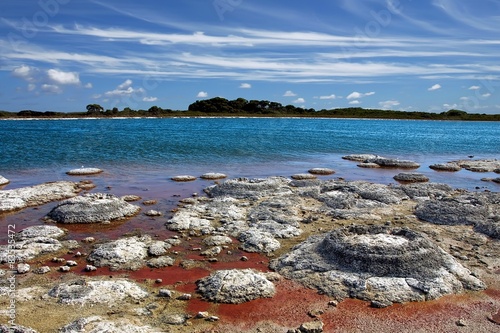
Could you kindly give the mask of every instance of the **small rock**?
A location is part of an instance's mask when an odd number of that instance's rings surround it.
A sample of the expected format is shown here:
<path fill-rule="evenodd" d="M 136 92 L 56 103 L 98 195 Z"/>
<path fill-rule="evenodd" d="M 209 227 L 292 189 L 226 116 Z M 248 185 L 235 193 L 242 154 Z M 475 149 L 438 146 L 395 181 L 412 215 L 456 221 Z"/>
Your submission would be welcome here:
<path fill-rule="evenodd" d="M 247 256 L 243 256 L 239 259 L 242 261 L 248 261 L 249 260 Z"/>
<path fill-rule="evenodd" d="M 76 266 L 78 265 L 76 261 L 68 260 L 67 262 L 66 260 L 66 265 L 72 267 L 72 266 Z"/>
<path fill-rule="evenodd" d="M 302 324 L 299 328 L 299 332 L 304 333 L 319 333 L 323 332 L 323 328 L 324 326 L 323 322 L 319 321 L 310 321 L 312 322 L 307 322 Z"/>
<path fill-rule="evenodd" d="M 98 268 L 92 265 L 86 265 L 85 270 L 85 271 L 89 272 L 98 270 L 96 269 Z"/>
<path fill-rule="evenodd" d="M 2 176 L 0 174 L 0 186 L 8 184 L 10 181 Z"/>
<path fill-rule="evenodd" d="M 191 294 L 184 294 L 180 295 L 178 298 L 177 296 L 177 300 L 183 300 L 188 301 L 186 300 L 191 300 L 192 296 Z"/>
<path fill-rule="evenodd" d="M 20 274 L 25 274 L 29 272 L 30 270 L 30 265 L 25 263 L 19 263 L 17 266 L 17 273 Z"/>
<path fill-rule="evenodd" d="M 32 271 L 35 274 L 45 274 L 51 271 L 50 267 L 48 266 L 44 266 L 37 268 Z"/>
<path fill-rule="evenodd" d="M 182 325 L 186 323 L 186 316 L 182 314 L 168 314 L 170 315 L 166 315 L 160 320 L 164 323 L 170 325 Z"/>
<path fill-rule="evenodd" d="M 159 278 L 155 280 L 155 283 L 159 284 L 163 282 L 163 280 Z"/>
<path fill-rule="evenodd" d="M 206 173 L 200 176 L 200 178 L 207 180 L 213 180 L 222 179 L 227 177 L 228 176 L 222 173 Z"/>
<path fill-rule="evenodd" d="M 136 195 L 126 195 L 122 197 L 122 199 L 128 202 L 132 202 L 141 200 L 141 197 Z"/>
<path fill-rule="evenodd" d="M 306 180 L 315 179 L 317 178 L 316 175 L 312 174 L 308 174 L 302 173 L 304 174 L 295 174 L 291 176 L 292 179 L 299 180 Z"/>
<path fill-rule="evenodd" d="M 462 318 L 460 318 L 460 319 L 456 321 L 456 325 L 462 327 L 468 326 L 467 325 L 466 321 Z"/>
<path fill-rule="evenodd" d="M 219 255 L 222 250 L 223 249 L 219 246 L 215 246 L 200 253 L 200 255 L 209 257 L 213 257 Z"/>
<path fill-rule="evenodd" d="M 429 166 L 429 168 L 434 169 L 432 170 L 443 171 L 454 172 L 459 171 L 462 169 L 458 164 L 454 163 L 444 163 L 440 164 L 434 164 Z"/>
<path fill-rule="evenodd" d="M 320 309 L 313 309 L 315 310 L 310 310 L 308 313 L 309 316 L 313 318 L 315 318 L 320 317 L 323 313 L 324 315 L 324 311 Z"/>
<path fill-rule="evenodd" d="M 219 317 L 215 316 L 211 316 L 205 319 L 210 322 L 214 322 L 219 320 Z"/>
<path fill-rule="evenodd" d="M 398 181 L 408 183 L 424 182 L 428 182 L 429 178 L 426 176 L 420 173 L 407 173 L 403 172 L 396 175 L 393 178 Z"/>
<path fill-rule="evenodd" d="M 150 217 L 157 216 L 162 216 L 162 213 L 158 211 L 154 210 L 150 210 L 146 212 L 145 213 L 146 216 L 152 216 Z"/>
<path fill-rule="evenodd" d="M 205 311 L 201 312 L 198 312 L 196 316 L 194 317 L 200 319 L 204 319 L 209 317 L 209 313 Z"/>
<path fill-rule="evenodd" d="M 61 263 L 66 261 L 66 259 L 57 257 L 55 257 L 51 259 L 52 262 L 57 263 Z"/>
<path fill-rule="evenodd" d="M 157 200 L 146 200 L 142 202 L 142 204 L 147 206 L 152 205 L 153 205 L 157 204 Z"/>
<path fill-rule="evenodd" d="M 71 269 L 71 267 L 67 266 L 60 266 L 59 269 L 59 271 L 64 272 L 69 272 Z"/>
<path fill-rule="evenodd" d="M 390 306 L 394 304 L 393 303 L 389 301 L 372 300 L 371 303 L 371 307 L 376 308 L 385 308 Z"/>
<path fill-rule="evenodd" d="M 159 297 L 172 298 L 173 294 L 174 293 L 170 290 L 166 289 L 161 289 L 158 291 L 158 295 Z"/>
<path fill-rule="evenodd" d="M 177 182 L 184 182 L 193 181 L 197 179 L 197 177 L 189 175 L 178 175 L 180 176 L 175 176 L 170 179 Z"/>
<path fill-rule="evenodd" d="M 335 173 L 335 171 L 331 169 L 327 168 L 313 168 L 307 171 L 310 173 L 316 175 L 330 175 Z"/>
<path fill-rule="evenodd" d="M 87 243 L 91 243 L 95 242 L 95 238 L 90 236 L 91 237 L 87 237 L 82 240 L 82 242 Z"/>
<path fill-rule="evenodd" d="M 82 167 L 82 168 L 73 169 L 66 172 L 66 174 L 71 175 L 90 175 L 97 174 L 103 172 L 103 170 L 96 168 L 86 168 Z"/>
<path fill-rule="evenodd" d="M 380 165 L 379 165 L 375 163 L 372 163 L 365 162 L 357 164 L 358 167 L 365 168 L 380 168 Z"/>

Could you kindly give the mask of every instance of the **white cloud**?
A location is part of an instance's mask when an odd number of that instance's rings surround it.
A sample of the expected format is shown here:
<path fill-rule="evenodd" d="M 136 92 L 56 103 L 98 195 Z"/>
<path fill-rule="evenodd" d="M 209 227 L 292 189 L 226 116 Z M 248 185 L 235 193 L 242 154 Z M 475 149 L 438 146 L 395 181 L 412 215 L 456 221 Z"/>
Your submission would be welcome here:
<path fill-rule="evenodd" d="M 353 92 L 347 96 L 347 99 L 357 99 L 362 98 L 368 96 L 374 95 L 376 93 L 374 92 L 361 93 L 356 91 L 354 92 Z"/>
<path fill-rule="evenodd" d="M 444 105 L 443 103 L 443 108 L 448 110 L 451 109 L 456 109 L 458 108 L 458 104 L 451 104 L 445 103 Z"/>
<path fill-rule="evenodd" d="M 93 87 L 92 83 L 87 83 L 87 85 L 86 83 L 84 87 L 88 89 L 94 88 Z"/>
<path fill-rule="evenodd" d="M 46 72 L 50 80 L 58 84 L 67 85 L 76 84 L 80 84 L 79 74 L 75 72 L 66 72 L 54 69 L 50 69 Z"/>
<path fill-rule="evenodd" d="M 296 94 L 289 90 L 285 92 L 283 96 L 286 97 L 292 97 L 296 96 Z"/>
<path fill-rule="evenodd" d="M 474 85 L 468 88 L 470 90 L 479 90 L 480 88 L 480 86 L 479 86 Z"/>
<path fill-rule="evenodd" d="M 208 93 L 204 91 L 200 91 L 197 95 L 198 98 L 204 98 L 208 97 Z"/>
<path fill-rule="evenodd" d="M 47 84 L 43 84 L 41 87 L 42 91 L 49 93 L 53 93 L 58 94 L 62 92 L 62 91 L 59 86 L 55 85 Z"/>
<path fill-rule="evenodd" d="M 332 95 L 322 96 L 318 97 L 323 100 L 337 99 L 336 98 L 338 97 L 334 94 L 330 94 Z"/>
<path fill-rule="evenodd" d="M 250 89 L 252 87 L 251 84 L 247 83 L 241 83 L 239 88 L 246 89 Z"/>
<path fill-rule="evenodd" d="M 429 90 L 427 91 L 433 91 L 437 90 L 441 88 L 441 85 L 440 84 L 436 84 L 431 87 L 427 89 Z"/>
<path fill-rule="evenodd" d="M 146 91 L 142 88 L 138 88 L 136 89 L 132 87 L 132 80 L 128 79 L 121 84 L 114 90 L 105 92 L 103 96 L 110 97 L 116 97 L 129 96 L 133 94 L 142 94 Z"/>
<path fill-rule="evenodd" d="M 352 100 L 354 101 L 350 101 L 349 104 L 352 105 L 357 105 L 362 103 L 358 100 Z"/>
<path fill-rule="evenodd" d="M 400 102 L 396 100 L 386 100 L 388 101 L 383 101 L 379 102 L 379 106 L 384 109 L 390 109 L 396 106 L 400 105 Z"/>
<path fill-rule="evenodd" d="M 300 104 L 304 104 L 306 102 L 304 98 L 297 98 L 297 99 L 293 101 L 293 103 Z"/>
<path fill-rule="evenodd" d="M 31 83 L 27 85 L 29 86 L 27 87 L 28 91 L 34 91 L 36 89 L 36 85 Z"/>
<path fill-rule="evenodd" d="M 469 97 L 460 97 L 459 99 L 463 101 L 465 101 L 469 100 Z"/>
<path fill-rule="evenodd" d="M 490 97 L 491 95 L 491 93 L 484 93 L 486 94 L 482 94 L 481 97 L 486 98 Z"/>
<path fill-rule="evenodd" d="M 158 100 L 158 98 L 156 97 L 144 97 L 143 100 L 145 102 L 154 102 Z"/>
<path fill-rule="evenodd" d="M 22 66 L 14 68 L 12 72 L 13 76 L 26 80 L 28 82 L 33 82 L 37 80 L 37 78 L 36 78 L 39 74 L 39 70 L 36 68 L 24 65 L 22 65 Z"/>

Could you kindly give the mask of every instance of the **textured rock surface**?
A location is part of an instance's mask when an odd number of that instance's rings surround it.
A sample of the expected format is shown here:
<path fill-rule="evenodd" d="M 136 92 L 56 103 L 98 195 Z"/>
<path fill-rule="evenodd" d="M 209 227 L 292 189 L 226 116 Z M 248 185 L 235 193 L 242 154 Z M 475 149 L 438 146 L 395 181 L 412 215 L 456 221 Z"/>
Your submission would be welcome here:
<path fill-rule="evenodd" d="M 59 227 L 48 225 L 38 225 L 36 226 L 31 226 L 24 229 L 17 233 L 15 238 L 18 241 L 29 239 L 37 237 L 46 237 L 53 238 L 57 239 L 65 235 L 65 231 Z"/>
<path fill-rule="evenodd" d="M 66 304 L 77 304 L 82 305 L 101 304 L 103 303 L 112 305 L 120 302 L 124 300 L 139 301 L 149 296 L 148 292 L 135 283 L 123 279 L 105 280 L 89 280 L 80 279 L 65 283 L 61 283 L 52 288 L 48 293 L 49 296 L 57 298 L 59 303 Z"/>
<path fill-rule="evenodd" d="M 81 196 L 75 197 L 64 201 L 55 207 L 48 213 L 47 217 L 52 220 L 59 223 L 96 223 L 116 220 L 133 216 L 140 211 L 140 207 L 130 204 L 121 198 L 111 194 L 95 193 L 89 193 Z"/>
<path fill-rule="evenodd" d="M 94 333 L 157 333 L 162 332 L 158 329 L 155 329 L 147 325 L 145 326 L 138 326 L 131 323 L 127 320 L 121 319 L 115 322 L 115 321 L 106 320 L 99 316 L 90 316 L 92 317 L 81 318 L 74 321 L 63 327 L 58 331 L 61 333 L 85 333 L 89 332 Z"/>
<path fill-rule="evenodd" d="M 292 179 L 299 180 L 306 180 L 315 179 L 318 177 L 314 174 L 310 173 L 303 173 L 299 174 L 295 174 L 291 176 Z"/>
<path fill-rule="evenodd" d="M 480 160 L 463 160 L 455 161 L 456 165 L 457 164 L 461 167 L 467 170 L 475 172 L 492 172 L 499 168 L 500 168 L 500 160 L 494 159 L 482 159 Z"/>
<path fill-rule="evenodd" d="M 275 293 L 275 288 L 273 283 L 267 279 L 264 274 L 250 269 L 239 270 L 234 269 L 232 270 L 224 270 L 216 271 L 207 277 L 197 281 L 198 290 L 204 298 L 214 302 L 238 304 L 260 298 L 266 298 L 273 297 Z"/>
<path fill-rule="evenodd" d="M 73 182 L 62 181 L 58 182 L 48 183 L 33 186 L 8 190 L 0 190 L 0 212 L 11 211 L 33 206 L 38 206 L 50 202 L 70 198 L 75 196 L 82 190 L 77 186 L 80 184 Z"/>
<path fill-rule="evenodd" d="M 442 163 L 430 165 L 429 167 L 434 170 L 441 171 L 445 171 L 454 172 L 459 171 L 463 168 L 457 164 L 455 163 L 451 162 L 449 163 Z"/>
<path fill-rule="evenodd" d="M 0 186 L 8 184 L 10 181 L 4 177 L 0 175 Z"/>
<path fill-rule="evenodd" d="M 104 171 L 98 168 L 86 168 L 82 167 L 82 168 L 73 169 L 66 172 L 69 175 L 89 175 L 98 174 L 103 172 Z"/>
<path fill-rule="evenodd" d="M 313 169 L 309 169 L 308 172 L 315 175 L 330 175 L 335 173 L 336 172 L 332 169 L 328 168 L 311 168 Z"/>
<path fill-rule="evenodd" d="M 313 236 L 296 247 L 289 253 L 271 262 L 271 268 L 288 278 L 295 279 L 308 286 L 339 299 L 352 297 L 385 303 L 429 300 L 437 298 L 445 294 L 461 292 L 465 289 L 480 290 L 486 286 L 452 257 L 421 234 L 408 229 L 373 226 L 352 225 L 335 230 L 325 235 Z"/>
<path fill-rule="evenodd" d="M 179 182 L 185 182 L 197 180 L 195 176 L 187 175 L 179 175 L 171 178 L 171 180 Z"/>
<path fill-rule="evenodd" d="M 378 158 L 368 159 L 364 162 L 369 163 L 373 163 L 377 164 L 382 167 L 391 168 L 397 168 L 410 169 L 419 168 L 420 166 L 421 165 L 413 161 L 387 158 L 376 157 Z"/>
<path fill-rule="evenodd" d="M 26 327 L 19 325 L 9 325 L 3 324 L 1 325 L 0 326 L 0 332 L 3 333 L 37 333 L 39 332 L 35 330 L 28 327 Z"/>
<path fill-rule="evenodd" d="M 430 179 L 426 176 L 420 173 L 400 173 L 396 175 L 395 174 L 394 179 L 400 182 L 416 183 L 419 182 L 428 182 L 429 180 Z"/>
<path fill-rule="evenodd" d="M 148 256 L 148 248 L 151 242 L 151 238 L 147 235 L 142 237 L 133 237 L 120 239 L 99 245 L 90 253 L 87 259 L 89 262 L 98 267 L 102 267 L 105 266 L 110 267 L 111 270 L 126 269 L 136 270 L 145 265 L 145 260 Z"/>
<path fill-rule="evenodd" d="M 227 175 L 222 173 L 206 173 L 202 175 L 201 174 L 200 178 L 208 180 L 213 180 L 222 179 L 227 177 Z"/>
<path fill-rule="evenodd" d="M 353 154 L 351 155 L 347 155 L 342 157 L 342 159 L 348 160 L 352 161 L 363 162 L 370 159 L 380 158 L 380 156 L 371 154 Z"/>

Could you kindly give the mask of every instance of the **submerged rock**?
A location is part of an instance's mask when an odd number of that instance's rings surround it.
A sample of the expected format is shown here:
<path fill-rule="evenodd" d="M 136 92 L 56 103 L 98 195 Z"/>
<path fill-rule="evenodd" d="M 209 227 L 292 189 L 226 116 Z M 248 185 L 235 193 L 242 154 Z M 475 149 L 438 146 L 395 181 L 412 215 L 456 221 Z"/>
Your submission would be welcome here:
<path fill-rule="evenodd" d="M 274 296 L 275 292 L 274 284 L 266 278 L 264 274 L 251 269 L 240 270 L 234 269 L 232 270 L 224 270 L 216 271 L 207 277 L 197 281 L 198 290 L 204 298 L 217 303 L 227 303 L 238 304 L 261 298 L 269 298 Z"/>
<path fill-rule="evenodd" d="M 8 190 L 0 190 L 0 213 L 3 212 L 16 210 L 28 207 L 41 205 L 50 202 L 70 198 L 76 196 L 81 190 L 79 187 L 79 183 L 64 181 L 48 183 L 27 187 Z"/>
<path fill-rule="evenodd" d="M 57 298 L 59 303 L 72 305 L 76 304 L 80 305 L 103 304 L 107 304 L 112 305 L 125 300 L 138 301 L 147 298 L 149 293 L 137 284 L 124 279 L 102 280 L 89 280 L 79 279 L 66 283 L 61 283 L 51 289 L 48 293 L 49 296 Z"/>
<path fill-rule="evenodd" d="M 367 160 L 363 162 L 369 163 L 374 163 L 382 167 L 389 168 L 395 168 L 412 169 L 419 168 L 420 166 L 421 165 L 413 161 L 407 160 L 403 160 L 387 158 L 378 157 L 376 158 L 367 159 Z"/>
<path fill-rule="evenodd" d="M 197 179 L 195 176 L 187 175 L 179 175 L 171 178 L 171 180 L 178 182 L 186 182 L 193 181 Z"/>
<path fill-rule="evenodd" d="M 456 165 L 457 164 L 461 167 L 467 170 L 475 172 L 492 172 L 499 168 L 500 168 L 500 160 L 494 159 L 482 159 L 480 160 L 463 160 L 455 161 Z"/>
<path fill-rule="evenodd" d="M 130 204 L 121 198 L 111 194 L 95 193 L 88 193 L 83 195 L 63 201 L 48 213 L 47 218 L 59 223 L 96 223 L 117 220 L 136 215 L 140 211 L 141 207 Z"/>
<path fill-rule="evenodd" d="M 454 172 L 459 171 L 463 168 L 457 164 L 456 163 L 450 162 L 451 163 L 447 163 L 435 164 L 431 165 L 428 167 L 434 170 L 441 171 L 443 171 Z"/>
<path fill-rule="evenodd" d="M 77 176 L 84 175 L 89 175 L 98 174 L 103 172 L 104 171 L 98 168 L 86 168 L 82 167 L 82 168 L 73 169 L 66 172 L 69 175 L 79 175 Z"/>
<path fill-rule="evenodd" d="M 288 278 L 295 279 L 306 285 L 338 299 L 350 297 L 385 303 L 395 302 L 420 301 L 434 299 L 446 294 L 460 292 L 465 289 L 480 290 L 485 288 L 485 284 L 473 276 L 470 271 L 459 264 L 455 259 L 433 243 L 423 235 L 406 228 L 392 228 L 381 226 L 352 225 L 335 230 L 325 235 L 314 236 L 293 248 L 291 252 L 271 262 L 271 268 Z"/>
<path fill-rule="evenodd" d="M 380 158 L 380 156 L 371 154 L 353 154 L 351 155 L 347 155 L 342 157 L 342 159 L 348 160 L 352 161 L 363 162 L 367 160 L 373 159 Z"/>

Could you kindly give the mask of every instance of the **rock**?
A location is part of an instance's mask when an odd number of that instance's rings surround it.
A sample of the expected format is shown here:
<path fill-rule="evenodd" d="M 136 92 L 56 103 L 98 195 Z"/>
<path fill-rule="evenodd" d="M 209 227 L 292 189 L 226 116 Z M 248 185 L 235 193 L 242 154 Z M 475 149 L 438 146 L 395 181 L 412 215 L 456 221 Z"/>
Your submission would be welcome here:
<path fill-rule="evenodd" d="M 299 330 L 300 333 L 319 333 L 323 332 L 323 328 L 324 326 L 323 322 L 317 320 L 315 321 L 308 322 L 301 324 L 301 325 L 298 330 Z"/>
<path fill-rule="evenodd" d="M 82 167 L 82 168 L 73 169 L 66 172 L 69 175 L 75 175 L 79 176 L 84 175 L 90 175 L 97 174 L 103 172 L 103 170 L 96 168 L 86 168 Z"/>
<path fill-rule="evenodd" d="M 427 199 L 434 198 L 438 198 L 442 197 L 449 196 L 453 190 L 450 186 L 446 184 L 432 183 L 419 183 L 415 184 L 406 184 L 396 188 L 400 189 L 407 195 L 412 199 L 426 198 Z"/>
<path fill-rule="evenodd" d="M 157 204 L 157 200 L 146 200 L 142 202 L 143 205 L 148 206 Z"/>
<path fill-rule="evenodd" d="M 140 211 L 140 207 L 130 204 L 122 199 L 111 194 L 95 193 L 89 193 L 63 201 L 49 212 L 47 218 L 59 223 L 96 223 L 123 219 L 135 215 Z"/>
<path fill-rule="evenodd" d="M 167 253 L 167 248 L 168 250 L 171 246 L 171 245 L 162 241 L 154 241 L 149 244 L 148 249 L 148 254 L 152 256 L 161 256 Z"/>
<path fill-rule="evenodd" d="M 292 179 L 299 180 L 308 180 L 315 179 L 318 177 L 314 174 L 309 174 L 304 173 L 300 174 L 295 174 L 291 176 Z"/>
<path fill-rule="evenodd" d="M 160 321 L 165 324 L 170 325 L 184 325 L 186 322 L 186 316 L 183 314 L 167 314 L 169 315 L 164 315 L 164 316 L 160 318 Z"/>
<path fill-rule="evenodd" d="M 78 265 L 78 264 L 77 262 L 72 260 L 68 260 L 66 263 L 67 266 L 73 267 Z"/>
<path fill-rule="evenodd" d="M 5 333 L 37 333 L 39 332 L 29 327 L 27 327 L 15 324 L 14 325 L 6 324 L 1 324 L 0 327 L 0 332 Z"/>
<path fill-rule="evenodd" d="M 290 182 L 289 179 L 282 177 L 268 177 L 270 178 L 258 179 L 251 179 L 245 178 L 231 179 L 219 184 L 205 188 L 205 192 L 212 198 L 224 196 L 229 196 L 236 199 L 257 199 L 271 194 L 275 195 L 279 195 L 292 192 L 288 186 Z"/>
<path fill-rule="evenodd" d="M 106 332 L 113 333 L 157 333 L 161 330 L 147 326 L 138 326 L 131 323 L 126 318 L 121 318 L 115 322 L 103 319 L 102 317 L 96 316 L 92 316 L 90 317 L 78 319 L 61 328 L 58 332 L 63 333 L 83 333 L 87 332 L 98 333 L 102 333 Z"/>
<path fill-rule="evenodd" d="M 491 180 L 494 182 L 500 184 L 500 177 L 498 177 Z"/>
<path fill-rule="evenodd" d="M 30 270 L 30 265 L 25 263 L 21 263 L 17 265 L 17 273 L 20 274 L 25 274 L 29 272 Z"/>
<path fill-rule="evenodd" d="M 204 319 L 209 317 L 209 313 L 205 311 L 200 311 L 200 313 L 199 311 L 195 317 L 196 318 L 200 319 Z"/>
<path fill-rule="evenodd" d="M 148 242 L 150 242 L 150 238 L 145 236 L 140 238 L 136 237 L 125 238 L 98 245 L 89 255 L 87 259 L 89 262 L 98 267 L 108 266 L 112 270 L 125 269 L 136 270 L 141 268 L 145 264 L 144 260 L 148 257 Z"/>
<path fill-rule="evenodd" d="M 352 155 L 347 155 L 342 157 L 342 159 L 353 161 L 363 162 L 367 160 L 373 159 L 380 158 L 380 156 L 371 154 L 354 154 Z"/>
<path fill-rule="evenodd" d="M 227 177 L 228 176 L 222 173 L 206 173 L 200 176 L 200 178 L 207 180 L 215 180 L 222 179 Z"/>
<path fill-rule="evenodd" d="M 241 248 L 246 251 L 249 252 L 270 253 L 275 251 L 281 247 L 280 242 L 273 237 L 270 233 L 257 230 L 258 229 L 248 229 L 247 231 L 241 232 L 238 238 L 242 243 Z"/>
<path fill-rule="evenodd" d="M 175 261 L 173 258 L 166 256 L 159 256 L 161 257 L 151 259 L 146 262 L 147 265 L 152 268 L 161 268 L 169 266 L 173 266 Z"/>
<path fill-rule="evenodd" d="M 232 243 L 232 239 L 230 237 L 226 236 L 214 235 L 216 236 L 209 236 L 204 239 L 203 242 L 206 246 L 218 246 L 227 245 Z"/>
<path fill-rule="evenodd" d="M 200 218 L 196 211 L 187 210 L 187 209 L 185 210 L 180 210 L 174 215 L 172 219 L 168 220 L 165 225 L 168 229 L 173 231 L 192 230 L 196 230 L 200 231 L 204 234 L 210 234 L 214 229 L 211 221 L 205 218 Z"/>
<path fill-rule="evenodd" d="M 222 250 L 223 249 L 219 246 L 214 246 L 200 253 L 200 255 L 208 257 L 214 257 L 220 254 Z"/>
<path fill-rule="evenodd" d="M 128 202 L 132 202 L 141 200 L 141 197 L 136 195 L 126 195 L 121 197 L 122 199 Z"/>
<path fill-rule="evenodd" d="M 426 182 L 430 181 L 428 177 L 420 173 L 400 173 L 392 177 L 396 180 L 400 182 L 407 183 Z"/>
<path fill-rule="evenodd" d="M 33 186 L 8 190 L 0 190 L 0 213 L 3 212 L 21 209 L 28 207 L 41 205 L 49 202 L 66 199 L 76 196 L 81 190 L 78 183 L 65 181 L 47 183 Z"/>
<path fill-rule="evenodd" d="M 297 280 L 307 286 L 318 290 L 338 300 L 349 297 L 378 302 L 384 304 L 390 302 L 398 303 L 412 301 L 421 301 L 434 299 L 446 294 L 461 292 L 466 289 L 480 290 L 487 287 L 449 254 L 430 241 L 426 236 L 406 228 L 393 228 L 386 226 L 351 225 L 337 229 L 327 234 L 312 236 L 304 242 L 294 247 L 291 252 L 271 261 L 270 268 L 288 278 Z"/>
<path fill-rule="evenodd" d="M 173 292 L 171 290 L 165 289 L 160 289 L 158 292 L 158 296 L 161 297 L 169 298 L 169 299 L 173 297 Z"/>
<path fill-rule="evenodd" d="M 429 168 L 434 169 L 432 170 L 443 171 L 454 172 L 459 171 L 463 168 L 462 167 L 455 163 L 449 162 L 451 163 L 443 163 L 430 165 Z"/>
<path fill-rule="evenodd" d="M 178 182 L 184 182 L 193 181 L 197 179 L 195 176 L 185 175 L 179 175 L 171 178 L 171 180 Z"/>
<path fill-rule="evenodd" d="M 313 169 L 309 169 L 308 172 L 315 175 L 330 175 L 335 173 L 335 171 L 331 169 L 327 168 L 311 168 Z"/>
<path fill-rule="evenodd" d="M 4 177 L 0 175 L 0 186 L 2 186 L 8 184 L 10 181 Z"/>
<path fill-rule="evenodd" d="M 145 299 L 150 294 L 135 283 L 123 279 L 103 280 L 87 280 L 79 279 L 66 283 L 61 283 L 52 288 L 48 293 L 49 296 L 57 298 L 59 303 L 72 305 L 77 304 L 81 305 L 104 304 L 113 305 L 125 300 L 139 301 Z"/>
<path fill-rule="evenodd" d="M 205 299 L 215 302 L 222 303 L 228 303 L 237 304 L 247 302 L 259 298 L 269 298 L 274 296 L 275 292 L 274 284 L 267 279 L 264 274 L 250 269 L 239 270 L 235 269 L 231 270 L 222 270 L 213 272 L 210 276 L 204 278 L 197 281 L 198 290 Z"/>
<path fill-rule="evenodd" d="M 155 210 L 150 210 L 144 213 L 146 214 L 144 215 L 152 217 L 160 216 L 164 215 L 160 212 Z"/>
<path fill-rule="evenodd" d="M 379 164 L 373 163 L 364 162 L 362 163 L 357 164 L 358 167 L 365 168 L 380 168 L 381 166 Z"/>
<path fill-rule="evenodd" d="M 32 271 L 35 274 L 45 274 L 51 271 L 51 268 L 48 266 L 44 266 L 37 268 Z"/>
<path fill-rule="evenodd" d="M 66 265 L 62 266 L 60 266 L 59 269 L 60 272 L 69 272 L 71 269 L 71 267 Z"/>
<path fill-rule="evenodd" d="M 412 161 L 387 158 L 378 157 L 376 158 L 368 159 L 364 162 L 369 163 L 374 163 L 380 166 L 380 167 L 391 168 L 416 169 L 415 168 L 420 168 L 420 164 L 417 163 Z"/>
<path fill-rule="evenodd" d="M 96 267 L 92 265 L 86 265 L 85 270 L 86 271 L 88 272 L 97 271 L 97 267 Z"/>
<path fill-rule="evenodd" d="M 479 160 L 463 160 L 455 161 L 455 163 L 459 165 L 461 167 L 467 170 L 475 172 L 492 172 L 495 170 L 500 168 L 500 160 L 494 159 L 481 159 Z"/>
<path fill-rule="evenodd" d="M 47 225 L 38 225 L 36 226 L 31 226 L 24 229 L 17 233 L 15 237 L 17 241 L 21 241 L 38 237 L 44 237 L 56 239 L 60 238 L 65 235 L 65 231 L 59 227 Z"/>
<path fill-rule="evenodd" d="M 17 241 L 9 246 L 7 245 L 0 245 L 0 263 L 5 263 L 12 259 L 12 255 L 16 262 L 24 262 L 35 258 L 41 255 L 61 250 L 63 247 L 62 243 L 56 239 L 48 237 L 33 237 Z"/>

